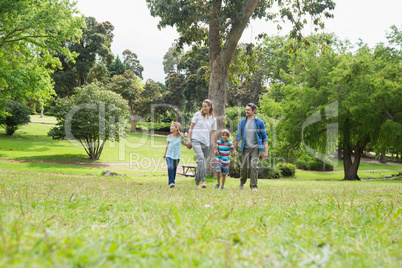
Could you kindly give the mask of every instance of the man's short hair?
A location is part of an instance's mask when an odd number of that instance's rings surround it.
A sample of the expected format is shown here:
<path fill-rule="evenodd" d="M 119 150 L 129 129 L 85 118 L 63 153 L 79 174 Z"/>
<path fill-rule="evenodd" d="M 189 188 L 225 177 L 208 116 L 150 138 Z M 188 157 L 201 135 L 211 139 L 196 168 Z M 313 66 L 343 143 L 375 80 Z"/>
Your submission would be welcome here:
<path fill-rule="evenodd" d="M 249 103 L 246 105 L 251 107 L 253 111 L 255 111 L 257 107 L 256 106 L 254 103 Z"/>

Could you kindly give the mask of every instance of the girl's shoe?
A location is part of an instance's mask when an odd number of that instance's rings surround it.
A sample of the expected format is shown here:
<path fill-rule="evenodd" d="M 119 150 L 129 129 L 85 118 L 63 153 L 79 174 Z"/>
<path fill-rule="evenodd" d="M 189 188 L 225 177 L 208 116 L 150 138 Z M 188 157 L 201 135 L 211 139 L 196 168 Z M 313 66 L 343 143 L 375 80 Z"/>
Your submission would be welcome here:
<path fill-rule="evenodd" d="M 202 188 L 206 188 L 207 186 L 205 181 L 203 181 L 202 186 Z"/>
<path fill-rule="evenodd" d="M 198 189 L 201 187 L 199 185 L 195 185 L 195 188 Z"/>
<path fill-rule="evenodd" d="M 221 184 L 216 184 L 215 189 L 219 189 L 220 185 Z"/>
<path fill-rule="evenodd" d="M 170 188 L 174 188 L 175 187 L 175 183 L 174 185 L 173 183 L 169 185 Z"/>

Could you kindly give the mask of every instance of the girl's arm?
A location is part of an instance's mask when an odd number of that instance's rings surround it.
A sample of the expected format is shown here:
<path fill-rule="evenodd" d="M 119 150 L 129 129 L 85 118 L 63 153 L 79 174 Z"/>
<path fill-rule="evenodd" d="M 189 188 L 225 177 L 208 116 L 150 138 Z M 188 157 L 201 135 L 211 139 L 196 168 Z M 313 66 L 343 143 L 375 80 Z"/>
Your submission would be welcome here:
<path fill-rule="evenodd" d="M 167 144 L 163 158 L 166 158 L 166 154 L 168 149 L 169 143 L 168 141 Z"/>
<path fill-rule="evenodd" d="M 188 143 L 187 142 L 183 140 L 181 143 L 182 144 L 188 147 Z"/>

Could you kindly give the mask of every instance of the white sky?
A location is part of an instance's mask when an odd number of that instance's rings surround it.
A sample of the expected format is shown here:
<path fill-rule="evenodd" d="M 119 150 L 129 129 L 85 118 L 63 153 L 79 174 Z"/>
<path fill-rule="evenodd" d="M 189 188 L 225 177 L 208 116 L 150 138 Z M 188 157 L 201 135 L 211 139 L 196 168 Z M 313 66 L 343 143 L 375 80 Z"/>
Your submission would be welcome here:
<path fill-rule="evenodd" d="M 143 76 L 145 81 L 149 78 L 164 83 L 165 75 L 163 71 L 163 56 L 178 37 L 178 33 L 172 28 L 165 28 L 160 31 L 157 27 L 158 19 L 151 16 L 144 0 L 76 0 L 78 10 L 86 16 L 95 17 L 98 22 L 109 21 L 115 26 L 114 39 L 112 45 L 112 52 L 121 56 L 123 50 L 128 49 L 137 54 L 140 61 L 144 68 Z M 337 4 L 334 12 L 335 18 L 326 21 L 326 32 L 333 32 L 343 39 L 347 38 L 355 44 L 360 38 L 371 47 L 380 42 L 386 42 L 385 36 L 391 25 L 402 26 L 402 0 L 334 0 Z M 287 35 L 286 29 L 278 32 L 272 23 L 263 21 L 254 22 L 246 29 L 240 42 L 255 42 L 255 36 L 262 32 L 272 35 Z"/>

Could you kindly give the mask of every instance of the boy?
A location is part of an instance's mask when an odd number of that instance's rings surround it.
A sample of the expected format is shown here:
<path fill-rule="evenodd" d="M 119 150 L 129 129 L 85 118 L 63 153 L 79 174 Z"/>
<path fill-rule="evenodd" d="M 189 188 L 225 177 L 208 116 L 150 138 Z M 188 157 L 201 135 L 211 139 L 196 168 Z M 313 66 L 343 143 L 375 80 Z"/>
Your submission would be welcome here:
<path fill-rule="evenodd" d="M 230 155 L 231 152 L 233 152 L 233 146 L 232 142 L 227 139 L 230 137 L 230 133 L 227 129 L 223 129 L 225 130 L 222 130 L 221 135 L 222 139 L 218 140 L 217 143 L 217 150 L 216 148 L 215 153 L 217 156 L 216 163 L 217 171 L 216 169 L 217 175 L 217 183 L 215 187 L 215 189 L 219 189 L 220 186 L 223 191 L 225 189 L 224 185 L 225 183 L 226 175 L 229 175 Z M 222 174 L 222 185 L 220 185 L 220 175 Z"/>

